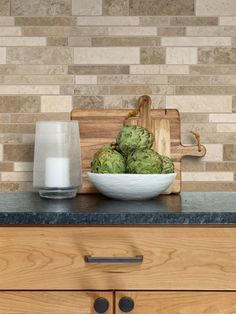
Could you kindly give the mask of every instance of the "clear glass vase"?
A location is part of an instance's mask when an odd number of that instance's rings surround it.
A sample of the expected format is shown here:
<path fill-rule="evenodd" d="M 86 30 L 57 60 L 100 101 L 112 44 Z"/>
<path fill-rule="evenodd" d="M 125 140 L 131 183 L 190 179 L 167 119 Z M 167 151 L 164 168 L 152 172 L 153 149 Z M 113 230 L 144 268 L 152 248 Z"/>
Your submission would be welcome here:
<path fill-rule="evenodd" d="M 80 147 L 79 126 L 77 121 L 39 121 L 36 124 L 34 160 L 33 185 L 39 189 L 39 193 L 42 197 L 58 199 L 69 198 L 75 197 L 77 192 L 77 188 L 82 185 L 81 157 L 80 152 Z"/>

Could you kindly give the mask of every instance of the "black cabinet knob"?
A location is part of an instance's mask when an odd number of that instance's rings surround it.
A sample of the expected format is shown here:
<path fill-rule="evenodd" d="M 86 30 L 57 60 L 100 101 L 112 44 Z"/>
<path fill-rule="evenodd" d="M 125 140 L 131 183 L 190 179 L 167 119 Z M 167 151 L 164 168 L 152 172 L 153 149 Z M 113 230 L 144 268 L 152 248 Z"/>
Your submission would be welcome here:
<path fill-rule="evenodd" d="M 128 297 L 122 297 L 119 302 L 119 309 L 123 312 L 127 313 L 132 311 L 134 307 L 135 304 L 134 303 L 133 299 Z"/>
<path fill-rule="evenodd" d="M 109 301 L 108 303 L 107 299 L 100 297 L 101 298 L 97 298 L 94 303 L 94 309 L 97 313 L 101 314 L 106 313 L 107 309 L 108 311 L 109 305 Z"/>

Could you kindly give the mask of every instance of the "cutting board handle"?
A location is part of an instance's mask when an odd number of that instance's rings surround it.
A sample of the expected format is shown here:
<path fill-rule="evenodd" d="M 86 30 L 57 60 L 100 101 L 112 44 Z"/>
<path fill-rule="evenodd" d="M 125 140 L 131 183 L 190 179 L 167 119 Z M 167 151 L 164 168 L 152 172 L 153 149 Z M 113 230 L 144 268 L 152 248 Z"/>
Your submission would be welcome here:
<path fill-rule="evenodd" d="M 144 122 L 144 126 L 142 123 L 142 126 L 148 128 L 148 120 L 150 120 L 151 114 L 151 97 L 147 95 L 142 95 L 144 96 L 139 97 L 138 102 L 137 108 L 136 108 L 130 112 L 128 114 L 125 118 L 123 124 L 125 125 L 127 124 L 127 120 L 140 114 L 141 118 L 142 118 L 142 122 Z M 145 123 L 145 119 L 147 120 Z"/>

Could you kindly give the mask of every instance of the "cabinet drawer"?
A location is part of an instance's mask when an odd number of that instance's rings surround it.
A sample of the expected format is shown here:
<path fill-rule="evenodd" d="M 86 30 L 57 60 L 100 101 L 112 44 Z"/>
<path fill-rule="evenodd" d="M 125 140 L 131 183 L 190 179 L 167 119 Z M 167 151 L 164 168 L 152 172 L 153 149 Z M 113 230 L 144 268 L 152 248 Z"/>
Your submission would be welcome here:
<path fill-rule="evenodd" d="M 89 290 L 93 289 L 100 290 L 193 290 L 236 290 L 236 229 L 232 228 L 146 228 L 139 227 L 135 228 L 107 227 L 49 227 L 17 228 L 0 228 L 0 290 L 22 289 L 35 290 L 39 289 L 48 290 Z M 114 258 L 116 260 L 105 260 L 98 264 L 96 258 Z M 85 262 L 85 256 L 95 258 L 94 263 Z M 120 263 L 116 258 L 128 258 L 124 263 Z M 143 262 L 139 261 L 139 256 L 143 256 Z M 133 259 L 138 256 L 137 260 Z"/>
<path fill-rule="evenodd" d="M 13 292 L 9 291 L 7 292 L 0 292 L 0 314 L 66 314 L 97 314 L 94 308 L 94 302 L 99 298 L 105 298 L 108 302 L 108 310 L 104 314 L 113 314 L 113 304 L 112 293 L 105 292 L 47 292 L 49 291 L 41 292 L 31 292 L 15 291 Z"/>
<path fill-rule="evenodd" d="M 236 313 L 236 292 L 160 292 L 116 292 L 116 314 L 122 314 L 131 309 L 128 313 L 137 314 L 142 314 L 147 313 L 152 314 L 156 313 L 165 314 L 230 314 Z"/>

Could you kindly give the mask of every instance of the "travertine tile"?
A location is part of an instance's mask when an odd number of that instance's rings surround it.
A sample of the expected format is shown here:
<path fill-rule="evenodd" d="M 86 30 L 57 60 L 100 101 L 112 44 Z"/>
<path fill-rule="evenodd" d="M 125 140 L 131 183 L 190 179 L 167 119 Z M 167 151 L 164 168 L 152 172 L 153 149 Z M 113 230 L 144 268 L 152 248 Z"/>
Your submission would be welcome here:
<path fill-rule="evenodd" d="M 46 65 L 55 64 L 68 64 L 72 63 L 72 48 L 62 47 L 59 49 L 55 47 L 8 47 L 7 50 L 7 63 L 14 64 L 48 64 Z"/>
<path fill-rule="evenodd" d="M 1 175 L 1 181 L 6 181 L 10 182 L 19 181 L 19 182 L 26 181 L 32 181 L 33 177 L 32 172 L 3 172 Z"/>
<path fill-rule="evenodd" d="M 68 95 L 62 95 L 58 96 L 42 96 L 41 99 L 41 112 L 70 112 L 72 108 L 72 97 Z"/>
<path fill-rule="evenodd" d="M 130 10 L 130 15 L 194 15 L 194 1 L 192 0 L 153 0 L 146 1 L 140 0 L 130 0 L 129 4 Z"/>
<path fill-rule="evenodd" d="M 233 144 L 225 144 L 224 147 L 223 159 L 226 161 L 236 161 L 236 146 L 235 144 L 231 145 Z"/>
<path fill-rule="evenodd" d="M 186 182 L 187 181 L 202 181 L 200 182 L 209 181 L 234 181 L 234 173 L 232 172 L 209 172 L 203 171 L 205 172 L 182 172 L 182 180 Z"/>
<path fill-rule="evenodd" d="M 212 162 L 223 161 L 223 145 L 221 144 L 205 144 L 206 150 L 206 155 L 200 160 L 207 162 L 211 161 Z"/>
<path fill-rule="evenodd" d="M 56 112 L 58 113 L 52 112 L 54 113 L 36 113 L 28 114 L 30 113 L 24 114 L 12 114 L 11 117 L 11 122 L 14 123 L 34 123 L 37 121 L 43 121 L 58 120 L 58 121 L 62 120 L 62 121 L 66 120 L 70 120 L 70 113 L 64 112 Z"/>
<path fill-rule="evenodd" d="M 223 123 L 221 124 L 217 124 L 217 132 L 236 132 L 236 123 L 232 124 L 228 123 L 227 124 Z M 236 133 L 235 136 L 236 138 Z"/>
<path fill-rule="evenodd" d="M 46 38 L 40 37 L 0 37 L 0 46 L 46 46 Z"/>
<path fill-rule="evenodd" d="M 218 96 L 220 95 L 212 96 L 201 96 L 195 95 L 197 96 L 166 96 L 166 103 L 167 101 L 166 107 L 169 108 L 175 108 L 182 112 L 231 112 L 232 108 L 232 96 Z"/>
<path fill-rule="evenodd" d="M 34 133 L 35 131 L 35 125 L 31 124 L 11 124 L 13 123 L 8 124 L 4 123 L 6 124 L 0 124 L 0 133 Z"/>
<path fill-rule="evenodd" d="M 3 161 L 3 146 L 4 145 L 0 144 L 0 161 Z"/>
<path fill-rule="evenodd" d="M 227 123 L 233 123 L 235 122 L 236 124 L 236 114 L 232 114 L 232 113 L 230 114 L 210 114 L 209 116 L 209 120 L 210 122 Z"/>
<path fill-rule="evenodd" d="M 16 85 L 21 84 L 19 85 L 23 84 L 28 85 L 26 84 L 32 85 L 30 84 L 39 85 L 43 85 L 48 84 L 52 85 L 57 84 L 55 85 L 62 84 L 73 84 L 74 82 L 74 76 L 70 75 L 21 75 L 1 76 L 0 74 L 0 84 L 7 84 L 11 85 L 16 84 Z"/>
<path fill-rule="evenodd" d="M 84 27 L 76 26 L 78 27 L 71 27 L 68 31 L 68 35 L 71 36 L 99 36 L 108 35 L 108 27 L 104 26 L 100 26 Z"/>
<path fill-rule="evenodd" d="M 228 17 L 220 17 L 219 20 L 219 25 L 230 25 L 235 26 L 236 24 L 236 17 L 234 16 L 230 16 Z"/>
<path fill-rule="evenodd" d="M 73 99 L 73 108 L 82 108 L 86 109 L 97 108 L 103 108 L 104 106 L 104 98 L 101 96 L 74 96 Z"/>
<path fill-rule="evenodd" d="M 39 112 L 40 108 L 40 96 L 0 96 L 0 112 L 17 113 L 28 113 Z"/>
<path fill-rule="evenodd" d="M 166 53 L 166 63 L 169 64 L 196 64 L 197 62 L 197 48 L 190 48 L 184 47 L 179 48 L 175 47 L 168 47 Z"/>
<path fill-rule="evenodd" d="M 18 132 L 18 134 L 14 133 L 15 134 L 9 133 L 4 133 L 0 134 L 0 143 L 3 144 L 18 144 L 22 143 L 23 139 L 23 134 L 19 134 Z"/>
<path fill-rule="evenodd" d="M 173 76 L 169 76 L 168 82 L 171 84 L 180 85 L 202 85 L 211 84 L 212 80 L 213 79 L 209 76 L 189 76 L 183 75 L 185 76 L 179 75 L 171 75 Z M 181 90 L 183 86 L 180 86 L 180 90 Z M 198 86 L 197 89 L 202 88 Z"/>
<path fill-rule="evenodd" d="M 111 36 L 107 37 L 103 37 L 99 36 L 99 37 L 92 38 L 92 46 L 111 46 L 122 47 L 120 46 L 130 47 L 135 46 L 133 47 L 152 46 L 160 46 L 160 37 L 149 37 L 151 36 L 145 37 L 132 37 L 126 36 L 128 37 L 120 36 L 114 36 L 116 37 Z"/>
<path fill-rule="evenodd" d="M 236 167 L 236 162 L 207 162 L 206 165 L 206 171 L 235 171 Z"/>
<path fill-rule="evenodd" d="M 162 37 L 161 42 L 162 46 L 187 46 L 214 46 L 230 46 L 231 44 L 231 37 Z"/>
<path fill-rule="evenodd" d="M 159 74 L 160 72 L 160 65 L 130 65 L 130 74 Z"/>
<path fill-rule="evenodd" d="M 18 26 L 67 26 L 76 25 L 76 17 L 70 17 L 64 16 L 56 17 L 50 16 L 52 17 L 15 17 L 15 25 Z"/>
<path fill-rule="evenodd" d="M 11 162 L 0 162 L 0 171 L 3 172 L 8 171 L 6 172 L 10 171 L 13 171 L 13 165 L 15 165 Z"/>
<path fill-rule="evenodd" d="M 60 46 L 58 47 L 64 46 L 68 46 L 68 38 L 66 37 L 48 37 L 46 41 L 47 41 L 47 46 Z"/>
<path fill-rule="evenodd" d="M 113 85 L 117 85 L 138 84 L 142 85 L 147 84 L 167 84 L 167 76 L 163 75 L 149 75 L 145 74 L 147 75 L 104 75 L 98 76 L 98 84 Z"/>
<path fill-rule="evenodd" d="M 165 62 L 165 48 L 159 47 L 141 47 L 141 64 L 164 64 Z M 131 62 L 132 64 L 135 62 Z"/>
<path fill-rule="evenodd" d="M 84 0 L 72 0 L 72 14 L 75 15 L 102 15 L 102 0 L 88 0 L 90 1 Z"/>
<path fill-rule="evenodd" d="M 74 47 L 87 47 L 91 46 L 91 39 L 90 37 L 86 37 L 82 36 L 84 37 L 80 36 L 82 37 L 69 37 L 68 40 L 68 45 Z"/>
<path fill-rule="evenodd" d="M 235 192 L 236 188 L 236 182 L 183 182 L 182 187 L 182 191 L 191 192 L 200 191 L 207 192 L 222 192 L 226 191 L 231 192 Z"/>
<path fill-rule="evenodd" d="M 16 162 L 12 165 L 14 165 L 14 171 L 20 172 L 24 171 L 22 172 L 29 171 L 33 171 L 33 163 L 31 162 Z M 9 171 L 11 171 L 10 169 Z"/>
<path fill-rule="evenodd" d="M 15 94 L 16 95 L 33 94 L 37 95 L 46 94 L 59 94 L 59 87 L 55 85 L 9 85 L 3 86 L 5 85 L 0 85 L 0 94 L 5 95 Z"/>
<path fill-rule="evenodd" d="M 233 144 L 235 143 L 235 132 L 233 133 L 217 133 L 216 135 L 216 132 L 210 132 L 208 133 L 201 133 L 201 139 L 204 144 L 222 144 L 226 143 Z M 182 143 L 187 144 L 193 144 L 193 139 L 192 135 L 185 133 L 187 134 L 182 134 Z"/>
<path fill-rule="evenodd" d="M 110 94 L 113 95 L 135 95 L 150 94 L 152 93 L 152 89 L 150 85 L 131 85 L 119 86 L 121 85 L 116 86 L 112 85 L 111 87 L 110 85 Z"/>
<path fill-rule="evenodd" d="M 103 0 L 103 14 L 105 15 L 120 16 L 125 15 L 129 15 L 129 0 Z"/>
<path fill-rule="evenodd" d="M 123 26 L 125 25 L 129 26 L 134 25 L 139 25 L 139 17 L 123 16 L 99 16 L 93 17 L 95 16 L 88 16 L 84 17 L 78 17 L 77 20 L 77 25 L 85 26 L 88 25 L 110 25 L 108 26 L 115 25 L 119 25 Z"/>
<path fill-rule="evenodd" d="M 1 16 L 0 19 L 0 25 L 3 26 L 13 26 L 15 22 L 14 19 L 14 17 L 5 16 Z M 0 5 L 1 7 L 1 3 Z"/>
<path fill-rule="evenodd" d="M 236 86 L 177 86 L 176 89 L 176 94 L 179 95 L 230 95 L 235 94 L 236 96 Z"/>
<path fill-rule="evenodd" d="M 0 123 L 10 123 L 10 114 L 8 113 L 0 113 Z"/>
<path fill-rule="evenodd" d="M 10 15 L 10 0 L 1 0 L 0 3 L 0 15 L 3 16 Z"/>
<path fill-rule="evenodd" d="M 93 84 L 97 84 L 97 76 L 93 75 L 82 75 L 80 76 L 76 76 L 76 84 L 84 84 L 88 85 Z"/>
<path fill-rule="evenodd" d="M 159 27 L 157 32 L 158 36 L 184 36 L 186 31 L 184 27 Z"/>
<path fill-rule="evenodd" d="M 156 27 L 137 27 L 128 26 L 124 27 L 109 27 L 108 30 L 108 35 L 115 36 L 153 36 L 157 35 L 157 31 Z"/>
<path fill-rule="evenodd" d="M 21 28 L 19 27 L 5 26 L 1 26 L 0 29 L 0 36 L 21 36 Z"/>
<path fill-rule="evenodd" d="M 170 20 L 170 25 L 179 26 L 209 26 L 218 25 L 218 18 L 216 17 L 198 17 L 194 16 L 188 17 L 182 16 L 178 16 L 176 17 L 171 17 Z"/>
<path fill-rule="evenodd" d="M 71 13 L 71 0 L 45 1 L 47 0 L 11 0 L 11 15 L 14 16 L 45 16 L 66 15 L 70 15 Z"/>
<path fill-rule="evenodd" d="M 20 184 L 15 182 L 14 183 L 12 182 L 3 182 L 1 183 L 0 184 L 0 192 L 18 192 L 20 189 Z"/>
<path fill-rule="evenodd" d="M 88 96 L 93 95 L 99 96 L 102 95 L 109 95 L 110 93 L 109 86 L 99 85 L 82 85 L 78 86 L 75 86 L 74 89 L 74 95 Z"/>
<path fill-rule="evenodd" d="M 0 65 L 0 74 L 11 75 L 22 75 L 27 74 L 32 75 L 30 74 L 52 75 L 67 74 L 67 66 L 65 65 L 12 65 L 6 64 L 8 65 Z"/>
<path fill-rule="evenodd" d="M 234 95 L 232 105 L 232 112 L 235 113 L 236 113 L 236 98 Z"/>
<path fill-rule="evenodd" d="M 199 75 L 236 75 L 236 66 L 230 65 L 216 65 L 212 64 L 214 65 L 191 65 L 190 68 L 190 74 Z"/>
<path fill-rule="evenodd" d="M 207 16 L 227 15 L 231 16 L 235 14 L 236 14 L 236 8 L 235 1 L 233 0 L 206 0 L 208 1 L 202 0 L 196 0 L 196 5 L 195 9 L 196 11 L 196 15 L 200 16 L 204 16 L 209 15 Z"/>
<path fill-rule="evenodd" d="M 116 109 L 124 108 L 124 109 L 137 107 L 137 105 L 138 99 L 140 95 L 112 95 L 110 96 L 104 96 L 104 108 L 111 108 Z M 165 99 L 166 98 L 161 95 L 152 95 L 152 104 L 153 108 L 164 108 L 165 106 Z"/>
<path fill-rule="evenodd" d="M 216 131 L 216 125 L 211 123 L 199 123 L 193 122 L 195 123 L 182 123 L 181 126 L 181 130 L 182 134 L 189 134 L 191 135 L 194 142 L 195 142 L 195 140 L 194 136 L 190 133 L 191 131 L 200 132 L 201 134 L 208 133 L 215 133 Z"/>
<path fill-rule="evenodd" d="M 198 51 L 198 61 L 199 63 L 208 64 L 235 64 L 236 62 L 236 48 L 231 48 L 227 47 L 227 48 L 222 47 L 218 47 L 216 48 L 199 48 Z"/>
<path fill-rule="evenodd" d="M 68 74 L 83 74 L 87 75 L 100 74 L 128 74 L 129 72 L 129 66 L 123 65 L 103 65 L 105 66 L 99 65 L 69 65 L 68 70 Z M 1 71 L 1 67 L 0 69 Z"/>
<path fill-rule="evenodd" d="M 181 123 L 208 123 L 209 121 L 209 116 L 208 114 L 198 113 L 188 113 L 182 112 L 180 115 Z"/>
<path fill-rule="evenodd" d="M 160 65 L 160 74 L 189 74 L 189 66 L 187 65 Z"/>
<path fill-rule="evenodd" d="M 200 160 L 202 159 L 194 159 L 190 157 L 184 157 L 181 162 L 181 170 L 184 172 L 201 171 L 205 171 L 205 163 Z"/>
<path fill-rule="evenodd" d="M 152 94 L 165 95 L 174 95 L 175 93 L 175 86 L 167 85 L 152 85 Z"/>
<path fill-rule="evenodd" d="M 138 64 L 140 61 L 139 48 L 133 47 L 125 47 L 113 48 L 93 47 L 91 48 L 74 48 L 74 63 L 77 64 L 130 64 L 130 63 L 134 64 Z"/>
<path fill-rule="evenodd" d="M 6 62 L 6 48 L 0 48 L 0 64 L 5 64 Z"/>
<path fill-rule="evenodd" d="M 140 25 L 145 26 L 165 26 L 169 25 L 169 17 L 167 16 L 141 16 L 140 19 Z"/>
<path fill-rule="evenodd" d="M 40 37 L 44 36 L 47 37 L 51 36 L 62 37 L 68 36 L 72 28 L 68 27 L 62 27 L 56 26 L 52 27 L 44 26 L 26 26 L 28 27 L 23 26 L 22 28 L 21 26 L 22 34 L 23 36 L 27 36 L 36 37 L 34 36 Z"/>
<path fill-rule="evenodd" d="M 31 162 L 33 161 L 33 157 L 34 149 L 33 145 L 26 145 L 22 144 L 18 145 L 11 144 L 8 144 L 4 145 L 4 160 L 7 161 L 12 161 Z"/>
<path fill-rule="evenodd" d="M 226 36 L 224 37 L 231 36 L 236 36 L 236 27 L 232 26 L 219 26 L 221 27 L 214 26 L 208 27 L 204 27 L 200 26 L 202 27 L 187 27 L 186 30 L 186 35 L 189 36 Z"/>
<path fill-rule="evenodd" d="M 23 134 L 22 137 L 22 143 L 25 144 L 34 144 L 35 142 L 35 134 Z"/>

